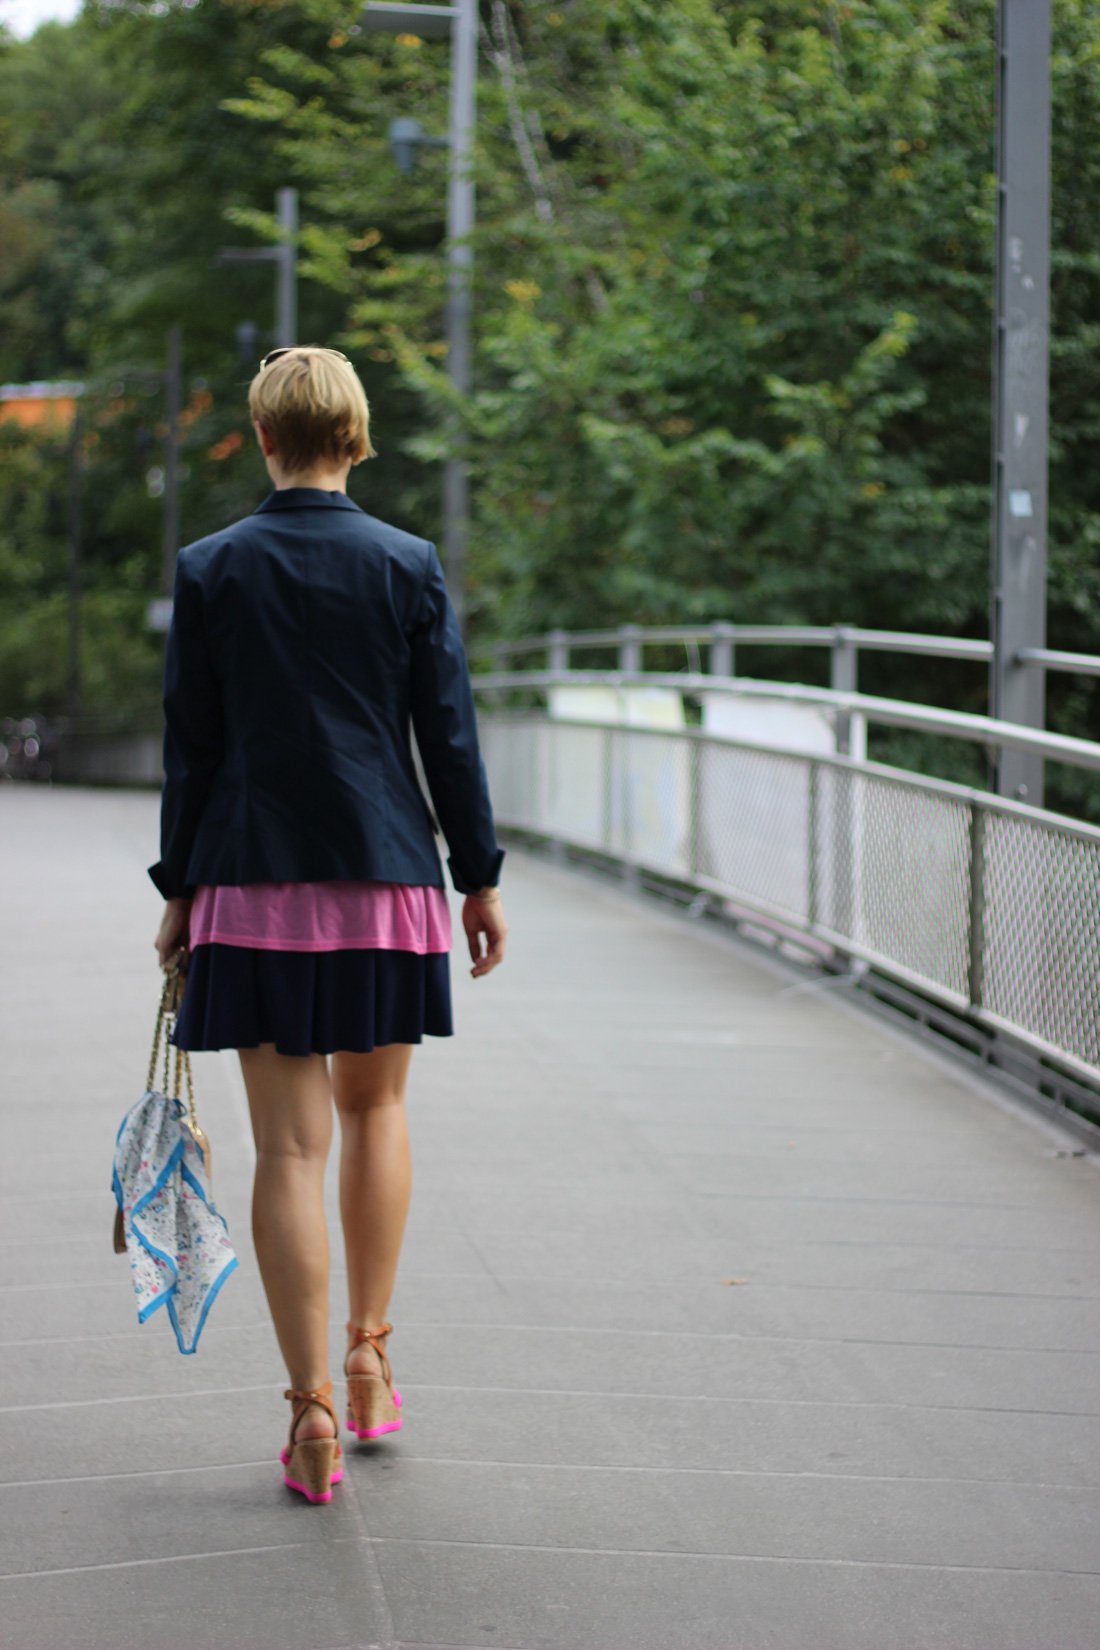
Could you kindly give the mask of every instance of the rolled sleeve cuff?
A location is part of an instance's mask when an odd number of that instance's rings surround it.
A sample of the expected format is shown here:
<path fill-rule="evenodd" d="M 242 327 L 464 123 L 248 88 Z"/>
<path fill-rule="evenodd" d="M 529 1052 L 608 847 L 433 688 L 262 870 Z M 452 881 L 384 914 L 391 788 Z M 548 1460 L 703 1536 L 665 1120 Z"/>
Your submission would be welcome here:
<path fill-rule="evenodd" d="M 163 861 L 159 861 L 148 868 L 148 874 L 155 886 L 165 899 L 193 897 L 194 888 L 178 885 L 171 877 Z"/>
<path fill-rule="evenodd" d="M 465 894 L 476 894 L 483 888 L 496 885 L 499 880 L 500 871 L 505 854 L 505 849 L 498 849 L 485 868 L 485 873 L 477 878 L 469 878 L 456 865 L 452 855 L 447 861 L 453 885 L 456 891 Z"/>

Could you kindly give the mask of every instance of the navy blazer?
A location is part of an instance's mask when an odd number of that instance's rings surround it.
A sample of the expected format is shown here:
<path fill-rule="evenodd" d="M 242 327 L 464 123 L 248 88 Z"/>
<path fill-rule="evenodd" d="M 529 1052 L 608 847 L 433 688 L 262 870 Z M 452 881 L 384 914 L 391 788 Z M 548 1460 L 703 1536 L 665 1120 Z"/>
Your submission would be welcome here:
<path fill-rule="evenodd" d="M 254 514 L 180 551 L 165 666 L 164 784 L 161 809 L 161 858 L 149 873 L 164 896 L 189 896 L 197 886 L 282 881 L 375 880 L 444 886 L 433 821 L 416 777 L 409 734 L 412 724 L 434 807 L 447 842 L 452 882 L 463 893 L 497 882 L 504 852 L 497 845 L 465 653 L 434 545 L 370 517 L 343 493 L 290 487 L 271 494 Z"/>

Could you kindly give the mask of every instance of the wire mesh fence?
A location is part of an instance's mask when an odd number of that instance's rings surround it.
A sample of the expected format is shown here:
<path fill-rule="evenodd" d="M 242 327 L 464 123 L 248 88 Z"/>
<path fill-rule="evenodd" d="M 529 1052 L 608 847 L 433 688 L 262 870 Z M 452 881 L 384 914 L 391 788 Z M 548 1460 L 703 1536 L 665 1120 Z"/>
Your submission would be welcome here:
<path fill-rule="evenodd" d="M 1100 1077 L 1100 830 L 963 787 L 837 756 L 803 755 L 737 743 L 688 728 L 672 732 L 554 718 L 544 711 L 513 713 L 486 708 L 481 713 L 482 743 L 498 820 L 705 889 L 813 934 L 1001 1030 L 1092 1081 Z"/>

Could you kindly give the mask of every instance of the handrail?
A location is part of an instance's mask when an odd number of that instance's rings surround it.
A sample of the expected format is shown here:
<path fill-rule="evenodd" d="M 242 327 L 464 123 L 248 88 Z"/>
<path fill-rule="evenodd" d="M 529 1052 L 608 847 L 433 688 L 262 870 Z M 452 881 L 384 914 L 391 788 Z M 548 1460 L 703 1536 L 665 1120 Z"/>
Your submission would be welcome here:
<path fill-rule="evenodd" d="M 475 674 L 473 684 L 481 692 L 565 686 L 661 687 L 692 695 L 717 692 L 819 705 L 843 714 L 863 716 L 867 722 L 947 735 L 978 744 L 1017 749 L 1094 771 L 1100 771 L 1100 743 L 1034 729 L 1015 723 L 898 700 L 796 684 L 764 682 L 755 679 L 719 677 L 702 673 L 656 673 L 652 672 L 547 670 Z"/>
<path fill-rule="evenodd" d="M 539 651 L 566 653 L 574 649 L 619 646 L 641 647 L 674 643 L 828 648 L 847 647 L 858 651 L 887 652 L 958 659 L 978 663 L 991 661 L 994 650 L 990 640 L 884 630 L 841 624 L 825 626 L 755 625 L 718 621 L 703 625 L 631 626 L 576 631 L 557 629 L 535 636 L 502 640 L 486 644 L 483 650 L 499 659 Z M 1100 655 L 1028 647 L 1015 654 L 1015 663 L 1044 670 L 1100 676 Z"/>
<path fill-rule="evenodd" d="M 846 635 L 853 645 L 865 651 L 895 652 L 958 658 L 980 662 L 992 659 L 994 650 L 992 642 L 986 639 L 950 638 L 918 633 L 870 630 L 855 628 L 845 630 Z"/>
<path fill-rule="evenodd" d="M 1100 676 L 1100 657 L 1079 653 L 1045 649 L 1021 649 L 1015 656 L 1017 663 L 1042 667 L 1049 670 Z"/>

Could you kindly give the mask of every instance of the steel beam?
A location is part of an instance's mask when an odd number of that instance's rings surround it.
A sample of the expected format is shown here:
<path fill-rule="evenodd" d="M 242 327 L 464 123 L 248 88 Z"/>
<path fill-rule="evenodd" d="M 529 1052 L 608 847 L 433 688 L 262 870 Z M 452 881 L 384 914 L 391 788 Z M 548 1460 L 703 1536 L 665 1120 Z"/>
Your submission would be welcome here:
<path fill-rule="evenodd" d="M 1045 674 L 1021 661 L 1021 650 L 1045 648 L 1049 322 L 1051 0 L 999 0 L 997 56 L 997 227 L 993 383 L 993 467 L 991 621 L 994 649 L 990 688 L 990 714 L 994 718 L 1042 730 L 1045 722 Z M 1043 760 L 1035 754 L 1002 747 L 996 763 L 995 790 L 1039 807 L 1043 805 Z"/>

